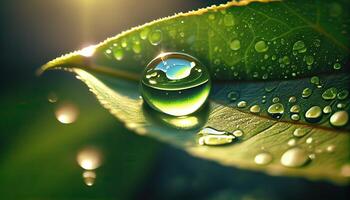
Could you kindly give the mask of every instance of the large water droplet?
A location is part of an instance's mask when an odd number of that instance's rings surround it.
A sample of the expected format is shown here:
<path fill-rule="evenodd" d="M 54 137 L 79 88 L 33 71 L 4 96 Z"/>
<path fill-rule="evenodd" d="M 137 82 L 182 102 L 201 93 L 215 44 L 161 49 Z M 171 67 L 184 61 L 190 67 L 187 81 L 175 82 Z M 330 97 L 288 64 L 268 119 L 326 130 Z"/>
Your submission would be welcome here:
<path fill-rule="evenodd" d="M 255 45 L 255 50 L 260 53 L 265 52 L 267 51 L 269 47 L 268 46 L 265 41 L 258 41 Z"/>
<path fill-rule="evenodd" d="M 322 115 L 322 109 L 318 106 L 311 106 L 313 107 L 309 108 L 305 114 L 305 117 L 307 121 L 312 122 L 317 122 L 321 119 Z"/>
<path fill-rule="evenodd" d="M 254 162 L 259 165 L 265 165 L 269 164 L 272 160 L 273 159 L 272 155 L 268 152 L 262 152 L 258 154 L 257 154 L 254 159 Z"/>
<path fill-rule="evenodd" d="M 159 30 L 153 30 L 148 37 L 149 41 L 152 45 L 157 45 L 161 42 L 162 38 L 162 32 Z"/>
<path fill-rule="evenodd" d="M 273 118 L 280 119 L 284 113 L 284 108 L 283 104 L 279 103 L 274 103 L 276 104 L 272 104 L 268 109 L 268 114 L 270 114 Z"/>
<path fill-rule="evenodd" d="M 295 51 L 299 53 L 303 53 L 307 51 L 306 50 L 305 43 L 302 41 L 298 41 L 294 43 L 293 47 L 293 51 Z"/>
<path fill-rule="evenodd" d="M 241 45 L 239 40 L 235 39 L 236 40 L 232 40 L 230 43 L 230 49 L 236 51 L 240 49 Z"/>
<path fill-rule="evenodd" d="M 348 123 L 348 119 L 349 117 L 347 112 L 345 111 L 338 111 L 334 113 L 333 113 L 331 117 L 330 116 L 330 121 L 331 125 L 338 127 L 344 126 Z"/>
<path fill-rule="evenodd" d="M 312 93 L 312 89 L 308 88 L 305 88 L 302 92 L 302 96 L 303 98 L 307 98 L 310 97 Z"/>
<path fill-rule="evenodd" d="M 322 97 L 324 100 L 331 100 L 336 98 L 337 92 L 337 88 L 333 87 L 332 87 L 328 89 L 323 92 Z"/>
<path fill-rule="evenodd" d="M 283 153 L 283 154 L 280 161 L 283 166 L 288 167 L 300 167 L 306 164 L 309 160 L 309 158 L 307 152 L 303 149 L 299 147 L 294 147 Z"/>
<path fill-rule="evenodd" d="M 198 110 L 205 102 L 209 94 L 211 86 L 209 74 L 206 68 L 195 58 L 186 54 L 180 53 L 163 53 L 150 62 L 146 68 L 143 74 L 140 85 L 143 98 L 152 108 L 170 115 L 177 116 L 181 116 L 190 114 Z M 149 77 L 156 72 L 159 74 L 155 77 Z"/>

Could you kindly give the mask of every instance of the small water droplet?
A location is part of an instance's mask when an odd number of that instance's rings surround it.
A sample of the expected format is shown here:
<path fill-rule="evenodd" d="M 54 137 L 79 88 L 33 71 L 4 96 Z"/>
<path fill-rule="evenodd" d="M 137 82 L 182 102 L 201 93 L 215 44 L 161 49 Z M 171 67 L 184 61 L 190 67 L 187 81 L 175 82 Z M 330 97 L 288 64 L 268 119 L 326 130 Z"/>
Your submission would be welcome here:
<path fill-rule="evenodd" d="M 312 76 L 310 80 L 311 83 L 315 85 L 319 85 L 320 84 L 320 80 L 318 76 Z"/>
<path fill-rule="evenodd" d="M 341 65 L 339 63 L 335 63 L 333 66 L 334 69 L 337 70 L 341 69 Z"/>
<path fill-rule="evenodd" d="M 82 175 L 84 182 L 87 186 L 93 186 L 95 182 L 96 177 L 96 173 L 93 171 L 88 170 L 84 171 Z"/>
<path fill-rule="evenodd" d="M 307 128 L 296 128 L 293 133 L 294 136 L 297 137 L 302 137 L 306 135 L 311 129 Z"/>
<path fill-rule="evenodd" d="M 265 91 L 269 93 L 270 92 L 271 92 L 275 89 L 276 89 L 277 86 L 275 85 L 269 85 L 271 86 L 266 86 L 264 89 Z"/>
<path fill-rule="evenodd" d="M 139 54 L 141 51 L 141 47 L 140 43 L 134 43 L 132 47 L 133 52 L 137 54 Z"/>
<path fill-rule="evenodd" d="M 238 130 L 233 131 L 232 134 L 236 137 L 240 137 L 244 135 L 242 134 L 244 134 L 242 130 L 236 129 Z"/>
<path fill-rule="evenodd" d="M 337 97 L 339 100 L 343 100 L 347 98 L 349 94 L 349 91 L 345 89 L 343 90 L 341 90 L 337 95 Z"/>
<path fill-rule="evenodd" d="M 330 118 L 330 124 L 337 127 L 345 126 L 348 122 L 348 117 L 349 119 L 348 113 L 345 111 L 338 111 L 334 113 L 333 113 L 331 117 Z"/>
<path fill-rule="evenodd" d="M 288 101 L 290 102 L 288 103 L 295 103 L 297 99 L 296 98 L 295 96 L 291 96 Z"/>
<path fill-rule="evenodd" d="M 306 58 L 304 58 L 307 65 L 312 65 L 314 62 L 314 57 L 310 55 L 306 56 L 304 57 Z"/>
<path fill-rule="evenodd" d="M 114 58 L 115 56 L 115 59 L 119 61 L 123 59 L 124 54 L 122 49 L 117 49 L 113 52 Z"/>
<path fill-rule="evenodd" d="M 208 17 L 208 19 L 213 20 L 215 19 L 215 15 L 214 14 L 210 14 Z"/>
<path fill-rule="evenodd" d="M 224 17 L 224 25 L 227 26 L 233 26 L 235 24 L 233 15 L 231 14 L 226 14 Z"/>
<path fill-rule="evenodd" d="M 268 114 L 269 114 L 274 118 L 279 119 L 283 116 L 284 112 L 284 108 L 283 104 L 279 103 L 277 103 L 270 105 L 270 107 L 268 109 Z"/>
<path fill-rule="evenodd" d="M 330 153 L 334 152 L 336 147 L 335 145 L 329 145 L 328 147 L 327 145 L 326 151 Z"/>
<path fill-rule="evenodd" d="M 290 141 L 289 139 L 287 144 L 290 146 L 295 146 L 297 141 L 295 138 L 291 138 Z"/>
<path fill-rule="evenodd" d="M 280 99 L 278 98 L 280 97 L 274 97 L 272 100 L 273 103 L 278 103 Z"/>
<path fill-rule="evenodd" d="M 228 93 L 227 96 L 228 99 L 233 102 L 233 101 L 237 101 L 235 100 L 239 99 L 239 93 L 235 91 L 232 91 Z"/>
<path fill-rule="evenodd" d="M 145 29 L 141 30 L 140 34 L 140 38 L 143 40 L 146 40 L 148 36 L 149 32 L 149 29 L 147 28 L 143 28 Z"/>
<path fill-rule="evenodd" d="M 223 145 L 227 144 L 232 143 L 232 142 L 235 137 L 232 135 L 204 135 L 206 136 L 201 136 L 198 141 L 199 144 L 201 145 L 205 145 L 214 146 Z"/>
<path fill-rule="evenodd" d="M 164 53 L 158 56 L 147 65 L 142 77 L 140 86 L 143 99 L 154 109 L 173 116 L 181 116 L 190 114 L 196 111 L 206 102 L 211 86 L 209 74 L 207 70 L 198 60 L 191 56 L 186 54 L 172 52 L 174 53 Z M 148 75 L 152 74 L 157 71 L 157 76 L 150 79 Z M 154 85 L 149 81 L 154 80 Z"/>
<path fill-rule="evenodd" d="M 161 43 L 160 42 L 162 41 L 162 31 L 158 30 L 153 30 L 148 37 L 149 42 L 153 45 L 157 45 Z"/>
<path fill-rule="evenodd" d="M 314 160 L 316 157 L 317 156 L 313 153 L 309 154 L 308 157 L 312 160 Z"/>
<path fill-rule="evenodd" d="M 309 160 L 309 158 L 307 152 L 303 149 L 299 147 L 294 147 L 290 149 L 289 149 L 285 152 L 283 154 L 280 161 L 283 166 L 288 167 L 301 167 L 305 165 Z"/>
<path fill-rule="evenodd" d="M 237 107 L 239 108 L 243 108 L 247 106 L 247 102 L 245 101 L 241 101 L 237 103 Z"/>
<path fill-rule="evenodd" d="M 332 112 L 332 110 L 331 106 L 328 105 L 323 108 L 323 112 L 324 114 L 328 114 Z"/>
<path fill-rule="evenodd" d="M 305 117 L 307 121 L 312 122 L 317 122 L 321 119 L 322 115 L 322 109 L 318 106 L 311 106 L 313 107 L 309 108 L 305 114 Z"/>
<path fill-rule="evenodd" d="M 266 165 L 270 163 L 273 159 L 272 155 L 268 152 L 264 152 L 266 151 L 259 153 L 255 156 L 254 161 L 256 164 L 261 165 Z"/>
<path fill-rule="evenodd" d="M 300 118 L 299 114 L 292 114 L 291 117 L 292 120 L 296 121 L 300 120 Z"/>
<path fill-rule="evenodd" d="M 307 145 L 308 144 L 311 144 L 313 142 L 313 138 L 312 137 L 308 137 L 306 140 Z"/>
<path fill-rule="evenodd" d="M 284 56 L 282 59 L 282 61 L 285 65 L 289 65 L 290 64 L 290 60 L 288 56 Z"/>
<path fill-rule="evenodd" d="M 305 88 L 302 92 L 302 96 L 303 98 L 307 98 L 311 96 L 312 92 L 312 89 L 310 88 Z"/>
<path fill-rule="evenodd" d="M 58 99 L 57 95 L 54 93 L 49 93 L 48 97 L 48 101 L 51 103 L 56 103 Z"/>
<path fill-rule="evenodd" d="M 298 41 L 294 43 L 293 47 L 293 51 L 295 51 L 299 53 L 303 53 L 307 51 L 306 50 L 305 43 L 302 41 Z"/>
<path fill-rule="evenodd" d="M 338 88 L 333 87 L 329 88 L 322 93 L 322 98 L 325 100 L 332 100 L 336 98 L 337 93 L 337 89 Z"/>
<path fill-rule="evenodd" d="M 254 105 L 250 107 L 250 112 L 255 113 L 259 113 L 261 109 L 259 105 Z"/>
<path fill-rule="evenodd" d="M 231 41 L 230 44 L 230 49 L 236 51 L 240 49 L 241 45 L 240 46 L 240 41 L 236 39 L 235 39 Z"/>
<path fill-rule="evenodd" d="M 299 105 L 294 105 L 290 108 L 290 112 L 293 113 L 299 113 L 301 109 Z"/>
<path fill-rule="evenodd" d="M 346 107 L 346 104 L 344 103 L 337 103 L 336 107 L 339 109 L 342 109 Z"/>
<path fill-rule="evenodd" d="M 210 127 L 206 127 L 202 129 L 198 132 L 198 136 L 199 135 L 223 135 L 228 133 L 224 131 L 220 131 Z"/>
<path fill-rule="evenodd" d="M 255 44 L 255 50 L 260 53 L 265 52 L 267 51 L 269 47 L 268 46 L 265 41 L 261 41 L 263 40 L 259 41 Z"/>
<path fill-rule="evenodd" d="M 94 147 L 86 147 L 78 152 L 76 159 L 78 163 L 80 166 L 81 167 L 86 170 L 94 170 L 98 168 L 102 163 L 102 156 L 100 150 Z"/>

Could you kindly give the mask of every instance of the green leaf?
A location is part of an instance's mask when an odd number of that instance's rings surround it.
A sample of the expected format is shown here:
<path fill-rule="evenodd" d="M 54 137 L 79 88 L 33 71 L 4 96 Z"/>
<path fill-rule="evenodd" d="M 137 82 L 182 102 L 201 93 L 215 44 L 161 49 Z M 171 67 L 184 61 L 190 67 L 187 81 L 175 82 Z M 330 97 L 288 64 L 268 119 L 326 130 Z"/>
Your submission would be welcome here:
<path fill-rule="evenodd" d="M 349 113 L 349 97 L 342 98 L 322 99 L 325 90 L 334 87 L 339 91 L 349 91 L 349 76 L 346 72 L 349 59 L 349 14 L 343 9 L 348 6 L 348 2 L 339 0 L 330 4 L 322 1 L 308 2 L 301 1 L 267 2 L 241 1 L 199 10 L 162 19 L 132 29 L 102 43 L 55 59 L 42 67 L 41 71 L 59 68 L 67 69 L 76 73 L 78 78 L 85 82 L 101 103 L 106 108 L 129 128 L 137 133 L 151 136 L 180 148 L 195 156 L 215 161 L 225 165 L 263 171 L 276 175 L 302 176 L 313 179 L 324 179 L 342 183 L 349 183 L 349 123 L 340 128 L 333 128 L 329 122 L 330 114 L 322 114 L 318 121 L 307 120 L 304 115 L 310 107 L 331 105 L 333 111 L 342 110 Z M 152 110 L 140 100 L 137 81 L 147 63 L 162 52 L 185 52 L 195 57 L 208 67 L 214 80 L 210 100 L 206 106 L 196 113 L 185 117 L 171 117 Z M 212 147 L 199 145 L 197 132 L 204 127 L 210 127 L 230 133 L 238 129 L 244 132 L 243 137 L 235 138 L 232 144 Z M 287 167 L 281 164 L 281 158 L 284 152 L 291 148 L 287 143 L 294 138 L 297 147 L 303 150 L 299 157 L 305 156 L 309 162 L 299 167 Z M 278 120 L 272 117 L 266 112 L 275 96 L 284 107 L 283 115 Z M 258 165 L 254 162 L 255 156 L 262 152 L 268 152 L 272 157 L 272 162 L 265 165 Z M 290 107 L 297 103 L 301 107 L 299 115 L 300 120 L 291 120 Z M 307 134 L 297 138 L 292 134 L 298 128 L 306 130 Z M 233 91 L 240 95 L 239 100 L 233 101 L 227 98 L 228 94 Z M 309 88 L 313 91 L 310 97 L 301 97 L 304 88 Z M 253 105 L 259 105 L 261 111 L 253 114 L 248 109 Z M 237 102 L 243 100 L 249 104 L 243 108 L 237 107 Z M 290 96 L 296 96 L 296 103 L 288 103 Z M 320 78 L 320 83 L 314 81 Z"/>

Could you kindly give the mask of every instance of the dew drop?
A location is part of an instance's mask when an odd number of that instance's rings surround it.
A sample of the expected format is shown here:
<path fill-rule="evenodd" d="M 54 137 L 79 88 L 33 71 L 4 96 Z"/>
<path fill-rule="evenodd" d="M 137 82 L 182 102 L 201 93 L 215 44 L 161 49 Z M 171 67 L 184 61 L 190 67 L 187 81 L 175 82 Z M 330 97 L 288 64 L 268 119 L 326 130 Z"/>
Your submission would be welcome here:
<path fill-rule="evenodd" d="M 305 88 L 302 92 L 302 96 L 303 98 L 307 98 L 310 97 L 312 93 L 312 89 L 308 88 Z"/>
<path fill-rule="evenodd" d="M 328 147 L 327 145 L 326 151 L 330 153 L 334 152 L 336 147 L 335 145 L 329 145 Z"/>
<path fill-rule="evenodd" d="M 232 135 L 204 135 L 206 136 L 201 136 L 198 141 L 199 144 L 201 145 L 205 145 L 214 146 L 223 145 L 227 144 L 232 143 L 232 142 L 235 137 Z"/>
<path fill-rule="evenodd" d="M 148 37 L 149 42 L 153 45 L 157 45 L 160 44 L 160 43 L 162 39 L 162 32 L 159 30 L 153 30 Z"/>
<path fill-rule="evenodd" d="M 241 101 L 237 103 L 237 107 L 239 108 L 243 108 L 247 106 L 247 102 L 245 101 Z"/>
<path fill-rule="evenodd" d="M 291 138 L 288 142 L 287 144 L 290 146 L 295 146 L 297 141 L 295 138 Z"/>
<path fill-rule="evenodd" d="M 261 109 L 259 105 L 254 105 L 250 107 L 250 112 L 255 113 L 259 113 Z"/>
<path fill-rule="evenodd" d="M 141 51 L 141 45 L 138 43 L 134 43 L 132 47 L 133 52 L 137 54 L 139 54 Z"/>
<path fill-rule="evenodd" d="M 296 98 L 295 96 L 291 96 L 288 101 L 290 102 L 288 103 L 295 103 L 297 99 Z"/>
<path fill-rule="evenodd" d="M 211 86 L 209 74 L 207 70 L 198 60 L 191 56 L 186 54 L 172 52 L 174 53 L 164 53 L 158 56 L 147 65 L 142 77 L 140 87 L 143 98 L 147 104 L 156 110 L 174 116 L 181 116 L 190 114 L 196 111 L 206 102 Z M 155 72 L 157 72 L 157 76 L 150 79 L 149 76 Z M 150 80 L 154 80 L 155 84 L 150 84 Z"/>
<path fill-rule="evenodd" d="M 232 40 L 230 43 L 230 49 L 236 51 L 240 49 L 241 45 L 239 40 L 235 39 L 236 40 Z"/>
<path fill-rule="evenodd" d="M 294 136 L 297 137 L 302 137 L 306 135 L 310 130 L 311 129 L 305 128 L 296 128 L 293 133 Z"/>
<path fill-rule="evenodd" d="M 341 90 L 337 95 L 337 97 L 339 100 L 343 100 L 347 98 L 349 94 L 349 91 L 344 89 L 345 90 Z"/>
<path fill-rule="evenodd" d="M 274 118 L 279 119 L 283 116 L 284 112 L 284 108 L 283 104 L 279 103 L 277 103 L 270 105 L 270 107 L 268 109 L 268 114 L 272 116 Z"/>
<path fill-rule="evenodd" d="M 324 114 L 328 114 L 332 112 L 332 110 L 331 106 L 328 105 L 323 108 L 323 112 Z"/>
<path fill-rule="evenodd" d="M 311 144 L 313 142 L 313 138 L 312 137 L 308 137 L 306 140 L 307 145 L 308 144 Z"/>
<path fill-rule="evenodd" d="M 272 155 L 268 152 L 263 152 L 259 153 L 255 156 L 254 161 L 257 165 L 266 165 L 270 163 L 271 163 L 271 162 L 273 159 Z"/>
<path fill-rule="evenodd" d="M 336 98 L 337 94 L 337 89 L 338 88 L 332 87 L 326 90 L 322 93 L 322 98 L 325 100 L 332 100 Z"/>
<path fill-rule="evenodd" d="M 269 47 L 267 46 L 266 42 L 261 40 L 262 41 L 258 41 L 255 45 L 255 50 L 260 53 L 265 52 L 267 51 Z"/>
<path fill-rule="evenodd" d="M 336 107 L 339 109 L 342 109 L 346 107 L 346 104 L 344 103 L 337 103 Z"/>
<path fill-rule="evenodd" d="M 242 134 L 244 134 L 242 130 L 236 129 L 238 130 L 233 131 L 232 134 L 236 137 L 240 137 L 244 135 Z"/>
<path fill-rule="evenodd" d="M 70 103 L 66 103 L 59 105 L 55 112 L 56 119 L 60 122 L 64 124 L 70 124 L 76 121 L 78 117 L 79 113 L 79 112 L 78 108 L 74 105 Z"/>
<path fill-rule="evenodd" d="M 48 97 L 48 101 L 51 103 L 56 103 L 58 100 L 58 98 L 56 94 L 54 93 L 49 93 Z"/>
<path fill-rule="evenodd" d="M 294 147 L 283 153 L 283 154 L 280 161 L 283 166 L 288 167 L 301 167 L 305 165 L 309 160 L 309 158 L 307 152 L 303 149 L 299 147 Z"/>
<path fill-rule="evenodd" d="M 115 59 L 119 61 L 123 59 L 124 54 L 122 49 L 117 49 L 113 52 L 114 58 L 115 56 Z"/>
<path fill-rule="evenodd" d="M 341 65 L 339 63 L 335 63 L 333 66 L 334 69 L 337 70 L 341 69 Z"/>
<path fill-rule="evenodd" d="M 307 65 L 312 65 L 314 62 L 314 57 L 309 55 L 307 56 L 305 56 L 305 61 Z"/>
<path fill-rule="evenodd" d="M 305 114 L 305 119 L 309 122 L 317 122 L 321 119 L 322 115 L 322 109 L 318 106 L 313 106 L 307 110 Z"/>
<path fill-rule="evenodd" d="M 315 85 L 319 85 L 320 84 L 320 80 L 318 76 L 313 76 L 312 78 L 311 76 L 310 82 Z"/>
<path fill-rule="evenodd" d="M 272 100 L 273 103 L 278 103 L 280 99 L 278 98 L 280 97 L 274 97 Z"/>
<path fill-rule="evenodd" d="M 300 118 L 299 114 L 292 114 L 291 117 L 292 120 L 296 121 L 300 120 Z"/>
<path fill-rule="evenodd" d="M 295 51 L 299 53 L 303 53 L 307 51 L 306 50 L 305 43 L 302 41 L 298 41 L 294 43 L 293 47 L 293 51 Z"/>
<path fill-rule="evenodd" d="M 149 29 L 148 28 L 144 28 L 140 33 L 140 37 L 142 40 L 146 40 L 148 36 L 149 32 Z"/>
<path fill-rule="evenodd" d="M 347 112 L 345 111 L 338 111 L 334 113 L 333 113 L 331 117 L 330 118 L 330 124 L 336 127 L 340 127 L 344 126 L 348 123 L 348 119 L 349 117 Z"/>
<path fill-rule="evenodd" d="M 290 108 L 290 112 L 293 113 L 299 113 L 301 109 L 299 105 L 294 105 Z"/>
<path fill-rule="evenodd" d="M 228 93 L 227 96 L 228 99 L 233 102 L 234 101 L 235 101 L 240 98 L 238 97 L 240 96 L 238 92 L 234 91 L 232 91 Z"/>
<path fill-rule="evenodd" d="M 206 127 L 202 129 L 198 132 L 198 136 L 199 135 L 223 135 L 228 133 L 224 131 L 220 131 L 210 127 Z"/>
<path fill-rule="evenodd" d="M 227 26 L 233 26 L 235 24 L 233 15 L 231 14 L 226 14 L 224 17 L 224 25 Z"/>

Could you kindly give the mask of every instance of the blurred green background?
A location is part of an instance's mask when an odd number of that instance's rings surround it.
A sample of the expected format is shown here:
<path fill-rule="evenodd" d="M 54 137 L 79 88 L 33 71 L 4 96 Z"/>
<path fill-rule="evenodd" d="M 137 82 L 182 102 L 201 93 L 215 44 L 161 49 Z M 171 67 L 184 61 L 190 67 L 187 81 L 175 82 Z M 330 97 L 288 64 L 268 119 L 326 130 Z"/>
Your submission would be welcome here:
<path fill-rule="evenodd" d="M 125 0 L 1 0 L 0 5 L 1 84 L 0 159 L 0 199 L 244 199 L 347 199 L 350 190 L 348 186 L 338 186 L 330 183 L 310 181 L 300 178 L 274 177 L 260 173 L 224 167 L 215 163 L 191 157 L 185 153 L 149 138 L 136 135 L 128 130 L 103 108 L 99 104 L 95 98 L 81 82 L 76 80 L 72 74 L 59 71 L 49 72 L 40 77 L 35 76 L 35 70 L 44 63 L 64 53 L 97 43 L 122 31 L 158 18 L 168 16 L 181 11 L 187 11 L 214 4 L 222 3 L 226 1 L 185 0 L 149 0 L 145 1 Z M 54 114 L 61 108 L 67 108 L 67 104 L 73 106 L 78 115 L 75 121 L 69 124 L 60 123 Z M 88 177 L 83 178 L 84 168 L 97 168 L 87 172 Z M 80 163 L 76 160 L 78 155 L 83 158 Z"/>

